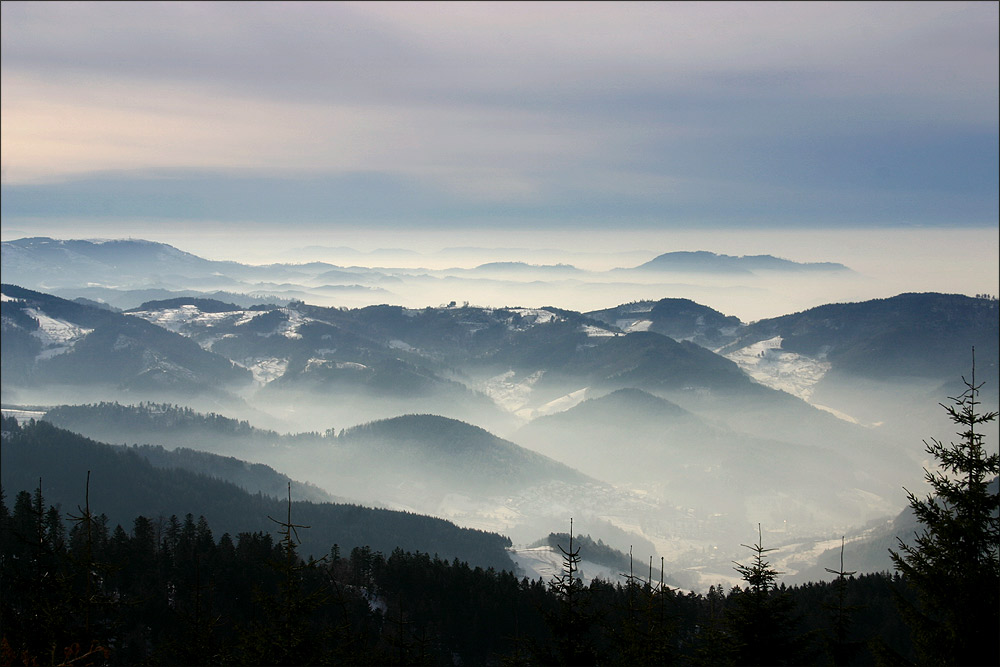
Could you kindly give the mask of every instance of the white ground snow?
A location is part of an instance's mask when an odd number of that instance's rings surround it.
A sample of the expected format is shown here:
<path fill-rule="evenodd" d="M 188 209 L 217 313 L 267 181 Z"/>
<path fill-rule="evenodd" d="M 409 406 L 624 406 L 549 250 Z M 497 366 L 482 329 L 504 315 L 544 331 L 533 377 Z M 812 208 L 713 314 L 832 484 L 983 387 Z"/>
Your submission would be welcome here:
<path fill-rule="evenodd" d="M 538 408 L 530 411 L 532 419 L 538 417 L 553 414 L 567 410 L 577 405 L 586 399 L 587 392 L 590 387 L 588 387 L 578 390 L 549 402 Z M 524 412 L 522 409 L 519 414 Z"/>
<path fill-rule="evenodd" d="M 134 312 L 130 314 L 144 319 L 176 333 L 189 334 L 193 328 L 207 328 L 224 323 L 233 326 L 240 326 L 248 323 L 255 317 L 260 315 L 260 311 L 240 310 L 217 313 L 203 312 L 193 305 L 185 305 L 177 308 Z M 288 316 L 288 320 L 283 322 L 276 333 L 291 339 L 298 339 L 302 337 L 298 332 L 299 326 L 313 320 L 295 310 L 286 308 L 279 309 Z M 208 348 L 213 341 L 202 343 L 202 347 Z"/>
<path fill-rule="evenodd" d="M 38 359 L 48 359 L 57 355 L 69 352 L 78 341 L 93 331 L 93 329 L 87 329 L 66 321 L 52 318 L 35 309 L 28 308 L 24 311 L 39 322 L 39 329 L 32 332 L 32 335 L 39 339 L 43 347 L 42 351 L 38 354 Z"/>
<path fill-rule="evenodd" d="M 781 350 L 782 337 L 778 336 L 746 347 L 726 355 L 750 376 L 762 384 L 794 395 L 809 402 L 814 387 L 831 368 L 831 364 L 822 357 L 817 359 Z"/>
<path fill-rule="evenodd" d="M 642 319 L 638 320 L 618 320 L 618 326 L 627 333 L 648 331 L 652 325 L 652 320 L 646 319 Z"/>
<path fill-rule="evenodd" d="M 563 319 L 554 313 L 543 309 L 534 309 L 522 308 L 520 309 L 511 309 L 510 312 L 519 314 L 522 318 L 532 324 L 543 324 Z"/>
<path fill-rule="evenodd" d="M 810 403 L 816 408 L 830 413 L 842 420 L 855 424 L 864 426 L 864 424 L 851 416 L 843 412 L 827 406 L 815 403 Z M 873 426 L 878 426 L 880 423 L 870 425 Z"/>
<path fill-rule="evenodd" d="M 290 318 L 285 322 L 280 333 L 284 336 L 291 339 L 301 339 L 302 335 L 297 332 L 299 326 L 311 320 L 297 311 L 289 309 L 282 309 Z"/>
<path fill-rule="evenodd" d="M 547 582 L 562 574 L 563 560 L 561 553 L 549 547 L 536 547 L 532 548 L 515 548 L 507 550 L 511 558 L 530 580 L 536 580 L 540 578 Z M 584 581 L 585 585 L 589 585 L 590 581 L 594 579 L 600 579 L 611 582 L 624 581 L 623 574 L 614 569 L 585 560 L 579 564 L 578 574 Z"/>
<path fill-rule="evenodd" d="M 542 377 L 543 371 L 536 372 L 518 382 L 512 381 L 515 376 L 515 371 L 508 371 L 499 375 L 491 377 L 477 384 L 475 388 L 488 396 L 500 407 L 511 413 L 515 413 L 528 403 L 532 390 L 532 386 Z"/>
<path fill-rule="evenodd" d="M 250 321 L 259 312 L 242 310 L 217 313 L 209 313 L 203 312 L 193 305 L 185 305 L 176 308 L 142 311 L 137 311 L 131 314 L 176 333 L 183 333 L 184 329 L 194 326 L 209 327 L 225 322 L 235 325 L 241 325 Z"/>
<path fill-rule="evenodd" d="M 288 359 L 272 358 L 248 358 L 238 362 L 239 365 L 250 370 L 253 375 L 254 380 L 258 385 L 263 385 L 283 375 L 287 369 L 288 363 Z"/>
<path fill-rule="evenodd" d="M 580 330 L 589 337 L 612 337 L 616 335 L 616 333 L 603 328 L 591 325 L 583 325 Z"/>
<path fill-rule="evenodd" d="M 45 411 L 16 409 L 8 409 L 6 408 L 2 410 L 2 415 L 9 417 L 14 417 L 18 422 L 22 424 L 32 419 L 39 420 L 43 419 L 45 415 Z"/>

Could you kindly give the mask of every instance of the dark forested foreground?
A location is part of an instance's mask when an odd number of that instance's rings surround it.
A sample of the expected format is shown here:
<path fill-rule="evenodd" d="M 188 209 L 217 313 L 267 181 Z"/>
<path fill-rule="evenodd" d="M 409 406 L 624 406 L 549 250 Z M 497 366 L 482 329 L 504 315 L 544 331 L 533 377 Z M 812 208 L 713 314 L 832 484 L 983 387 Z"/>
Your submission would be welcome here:
<path fill-rule="evenodd" d="M 237 664 L 270 665 L 330 664 L 787 665 L 812 664 L 928 664 L 996 665 L 1000 660 L 1000 493 L 997 489 L 1000 455 L 986 451 L 978 427 L 998 415 L 979 412 L 975 377 L 946 410 L 959 429 L 959 444 L 931 440 L 926 449 L 939 466 L 926 477 L 935 494 L 924 499 L 908 495 L 923 530 L 891 555 L 900 574 L 854 576 L 841 565 L 834 582 L 785 588 L 760 539 L 735 566 L 744 584 L 729 591 L 713 588 L 705 595 L 670 590 L 660 581 L 631 577 L 622 585 L 596 580 L 585 586 L 577 573 L 581 553 L 571 537 L 558 545 L 564 555 L 563 573 L 549 581 L 521 579 L 509 571 L 395 549 L 389 555 L 360 546 L 343 555 L 336 544 L 320 559 L 300 557 L 300 534 L 310 530 L 297 522 L 290 499 L 273 520 L 273 534 L 257 531 L 215 537 L 204 517 L 136 517 L 128 531 L 90 505 L 89 487 L 79 506 L 68 514 L 47 503 L 41 488 L 17 491 L 12 508 L 0 502 L 1 664 Z M 3 446 L 9 449 L 26 431 L 13 420 L 3 419 Z"/>
<path fill-rule="evenodd" d="M 295 517 L 276 517 L 275 536 L 259 532 L 215 537 L 205 519 L 137 517 L 128 531 L 83 507 L 71 514 L 68 529 L 62 514 L 37 492 L 18 492 L 11 511 L 2 507 L 2 664 L 627 664 L 873 664 L 878 657 L 912 658 L 911 643 L 892 596 L 908 594 L 900 577 L 875 575 L 789 589 L 757 586 L 753 581 L 726 594 L 713 589 L 707 595 L 683 594 L 646 580 L 616 586 L 599 580 L 585 587 L 576 576 L 570 544 L 563 576 L 550 582 L 519 579 L 514 574 L 397 550 L 388 556 L 362 547 L 343 555 L 335 545 L 326 559 L 302 561 L 297 552 Z"/>

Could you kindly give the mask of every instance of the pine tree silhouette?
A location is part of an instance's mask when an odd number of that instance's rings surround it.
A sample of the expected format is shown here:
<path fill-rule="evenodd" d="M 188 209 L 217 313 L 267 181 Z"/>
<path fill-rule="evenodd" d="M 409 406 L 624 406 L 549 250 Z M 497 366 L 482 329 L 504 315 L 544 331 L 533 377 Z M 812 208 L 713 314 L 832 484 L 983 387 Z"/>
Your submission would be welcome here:
<path fill-rule="evenodd" d="M 952 422 L 958 426 L 959 442 L 946 445 L 935 438 L 925 442 L 925 451 L 936 460 L 939 469 L 925 472 L 925 479 L 935 493 L 922 499 L 907 490 L 908 501 L 923 529 L 909 544 L 898 538 L 899 550 L 889 550 L 895 567 L 919 594 L 916 605 L 900 600 L 901 610 L 911 626 L 919 659 L 933 664 L 1000 665 L 1000 644 L 997 640 L 997 629 L 1000 625 L 1000 488 L 991 489 L 1000 474 L 1000 453 L 987 451 L 977 427 L 997 419 L 997 411 L 980 412 L 978 396 L 983 385 L 975 380 L 975 352 L 974 348 L 971 380 L 962 379 L 966 390 L 957 397 L 949 397 L 950 405 L 941 404 Z"/>

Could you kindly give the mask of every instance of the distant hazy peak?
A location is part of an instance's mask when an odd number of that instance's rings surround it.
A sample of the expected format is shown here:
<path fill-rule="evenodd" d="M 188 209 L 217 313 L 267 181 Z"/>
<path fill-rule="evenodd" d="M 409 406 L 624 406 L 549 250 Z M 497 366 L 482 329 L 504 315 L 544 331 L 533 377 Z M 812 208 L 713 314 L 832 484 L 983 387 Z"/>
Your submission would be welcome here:
<path fill-rule="evenodd" d="M 497 261 L 479 265 L 475 267 L 476 270 L 495 269 L 530 270 L 550 270 L 577 271 L 578 269 L 572 265 L 562 263 L 552 264 L 532 264 L 520 261 Z"/>
<path fill-rule="evenodd" d="M 843 264 L 827 262 L 817 263 L 802 263 L 767 255 L 732 256 L 704 251 L 678 251 L 662 254 L 635 268 L 641 270 L 650 270 L 749 273 L 760 270 L 769 271 L 851 271 Z"/>

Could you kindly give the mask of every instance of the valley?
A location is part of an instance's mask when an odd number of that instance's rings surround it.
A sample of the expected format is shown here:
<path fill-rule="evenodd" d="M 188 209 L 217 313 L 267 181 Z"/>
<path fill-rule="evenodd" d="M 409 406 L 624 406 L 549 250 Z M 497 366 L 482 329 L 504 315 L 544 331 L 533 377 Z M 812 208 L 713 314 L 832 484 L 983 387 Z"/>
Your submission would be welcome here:
<path fill-rule="evenodd" d="M 334 500 L 434 516 L 459 526 L 505 535 L 522 548 L 574 518 L 576 525 L 640 562 L 663 557 L 674 585 L 697 591 L 732 577 L 731 562 L 760 522 L 769 545 L 786 545 L 783 559 L 790 572 L 810 570 L 829 541 L 897 515 L 906 503 L 900 490 L 921 477 L 921 438 L 942 433 L 943 417 L 932 409 L 970 367 L 972 346 L 987 401 L 997 401 L 997 301 L 956 295 L 918 294 L 827 306 L 750 324 L 683 297 L 635 302 L 590 312 L 555 307 L 399 306 L 330 307 L 302 300 L 204 292 L 143 301 L 122 310 L 153 262 L 175 286 L 209 275 L 294 280 L 370 275 L 375 271 L 321 264 L 256 267 L 206 260 L 147 242 L 116 242 L 114 250 L 135 258 L 101 269 L 109 245 L 34 241 L 4 245 L 3 326 L 3 413 L 44 420 L 99 441 L 206 452 L 272 468 Z M 707 275 L 777 271 L 851 276 L 847 267 L 677 252 L 621 274 L 698 269 Z M 62 253 L 60 270 L 29 286 L 6 284 L 9 275 L 28 278 L 55 248 Z M 539 266 L 484 264 L 480 273 L 537 277 Z M 88 297 L 67 285 L 84 281 L 95 286 Z M 550 269 L 552 276 L 577 275 L 568 265 Z"/>

